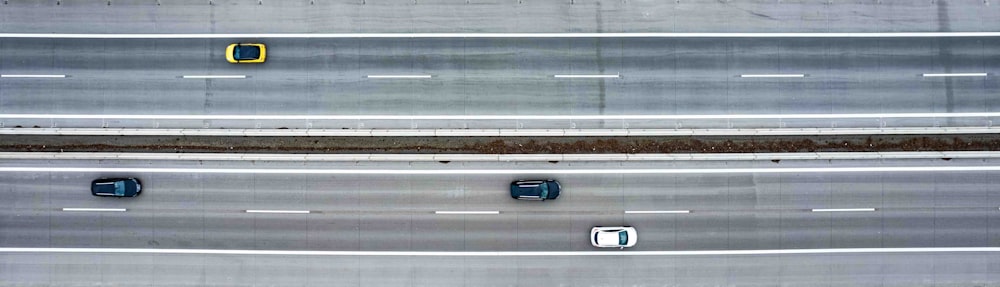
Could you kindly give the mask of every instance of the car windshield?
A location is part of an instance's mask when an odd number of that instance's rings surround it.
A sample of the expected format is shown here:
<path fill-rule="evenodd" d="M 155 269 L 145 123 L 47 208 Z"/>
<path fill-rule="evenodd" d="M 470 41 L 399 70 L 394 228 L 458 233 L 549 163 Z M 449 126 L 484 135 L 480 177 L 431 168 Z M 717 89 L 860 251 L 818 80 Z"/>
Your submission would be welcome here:
<path fill-rule="evenodd" d="M 619 244 L 622 245 L 626 245 L 628 240 L 627 232 L 623 230 L 619 232 Z"/>
<path fill-rule="evenodd" d="M 124 196 L 125 194 L 125 186 L 124 181 L 118 181 L 114 182 L 114 194 L 117 196 Z"/>
<path fill-rule="evenodd" d="M 543 199 L 547 198 L 548 194 L 548 185 L 547 183 L 543 183 L 539 185 L 540 191 L 539 197 Z"/>

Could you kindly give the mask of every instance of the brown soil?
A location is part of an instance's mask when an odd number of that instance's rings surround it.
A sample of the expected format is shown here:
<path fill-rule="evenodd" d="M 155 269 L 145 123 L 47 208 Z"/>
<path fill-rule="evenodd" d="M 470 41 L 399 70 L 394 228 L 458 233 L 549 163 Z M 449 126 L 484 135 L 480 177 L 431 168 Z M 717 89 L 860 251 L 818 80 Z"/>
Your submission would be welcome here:
<path fill-rule="evenodd" d="M 68 151 L 143 152 L 232 152 L 255 153 L 492 153 L 508 154 L 523 153 L 729 153 L 762 152 L 869 151 L 985 151 L 1000 150 L 1000 135 L 980 135 L 904 136 L 836 136 L 828 137 L 806 136 L 756 137 L 505 137 L 262 137 L 194 137 L 122 136 L 5 136 L 0 139 L 0 151 Z"/>

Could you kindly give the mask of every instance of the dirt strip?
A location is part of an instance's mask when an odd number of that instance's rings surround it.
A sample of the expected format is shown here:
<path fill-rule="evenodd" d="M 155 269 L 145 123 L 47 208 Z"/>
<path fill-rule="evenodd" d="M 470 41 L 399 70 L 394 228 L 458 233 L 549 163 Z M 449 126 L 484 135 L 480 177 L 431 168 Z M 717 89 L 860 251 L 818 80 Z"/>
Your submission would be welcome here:
<path fill-rule="evenodd" d="M 1000 135 L 990 134 L 967 135 L 913 136 L 790 136 L 764 137 L 185 137 L 161 136 L 0 136 L 0 151 L 132 152 L 229 152 L 252 153 L 477 153 L 500 154 L 565 153 L 711 153 L 856 151 L 993 151 L 1000 150 Z"/>

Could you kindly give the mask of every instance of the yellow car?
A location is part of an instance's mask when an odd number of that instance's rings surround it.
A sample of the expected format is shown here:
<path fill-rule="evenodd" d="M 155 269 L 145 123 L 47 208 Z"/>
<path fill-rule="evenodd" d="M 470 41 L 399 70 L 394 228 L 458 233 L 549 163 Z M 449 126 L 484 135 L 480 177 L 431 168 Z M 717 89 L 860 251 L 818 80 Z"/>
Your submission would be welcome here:
<path fill-rule="evenodd" d="M 252 43 L 238 43 L 229 45 L 226 50 L 226 58 L 229 63 L 237 63 L 241 64 L 246 63 L 264 63 L 266 56 L 266 49 L 264 44 Z"/>

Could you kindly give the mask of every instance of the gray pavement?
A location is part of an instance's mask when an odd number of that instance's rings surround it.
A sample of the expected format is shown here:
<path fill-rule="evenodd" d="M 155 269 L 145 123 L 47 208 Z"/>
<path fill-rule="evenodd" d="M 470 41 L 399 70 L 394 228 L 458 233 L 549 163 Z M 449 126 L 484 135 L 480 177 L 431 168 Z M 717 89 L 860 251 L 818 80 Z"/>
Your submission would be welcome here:
<path fill-rule="evenodd" d="M 1000 9 L 991 1 L 942 1 L 881 0 L 861 1 L 740 1 L 690 0 L 668 1 L 630 0 L 359 0 L 158 0 L 127 1 L 48 0 L 44 1 L 9 1 L 0 7 L 0 30 L 7 32 L 120 33 L 231 33 L 254 32 L 512 32 L 893 32 L 916 31 L 996 31 L 1000 24 Z"/>
<path fill-rule="evenodd" d="M 1000 279 L 1000 256 L 988 254 L 883 254 L 804 256 L 798 255 L 762 256 L 636 257 L 544 257 L 540 258 L 428 257 L 323 257 L 196 255 L 108 255 L 80 254 L 62 255 L 0 254 L 0 263 L 6 272 L 0 272 L 0 286 L 47 285 L 56 286 L 89 285 L 166 286 L 908 286 L 997 286 Z"/>
<path fill-rule="evenodd" d="M 997 112 L 1000 83 L 996 79 L 1000 66 L 1000 41 L 992 38 L 768 39 L 513 39 L 264 39 L 270 48 L 268 62 L 261 65 L 234 65 L 226 63 L 222 54 L 227 43 L 256 39 L 90 40 L 0 39 L 0 74 L 66 74 L 69 78 L 39 79 L 9 78 L 0 79 L 0 114 L 176 115 L 701 115 Z M 3 127 L 251 128 L 759 128 L 987 126 L 994 117 L 953 118 L 929 118 L 678 120 L 272 120 L 0 119 Z M 617 79 L 554 79 L 555 74 L 619 74 Z M 988 77 L 924 78 L 922 73 L 989 73 Z M 740 74 L 806 74 L 805 78 L 739 78 Z M 430 79 L 366 79 L 366 75 L 432 75 Z M 180 79 L 184 75 L 247 75 L 247 79 Z"/>
<path fill-rule="evenodd" d="M 586 233 L 594 225 L 631 225 L 639 229 L 639 244 L 628 251 L 934 247 L 1000 247 L 1000 194 L 995 193 L 996 172 L 834 174 L 622 175 L 555 175 L 566 189 L 557 201 L 525 202 L 510 199 L 505 188 L 511 180 L 532 175 L 347 176 L 212 174 L 178 173 L 174 174 L 0 173 L 0 247 L 49 247 L 410 251 L 591 251 Z M 421 285 L 511 285 L 528 286 L 561 284 L 594 286 L 671 285 L 887 285 L 892 286 L 997 284 L 995 255 L 946 253 L 892 255 L 870 254 L 840 255 L 569 258 L 565 257 L 513 258 L 336 257 L 54 254 L 50 255 L 0 254 L 1 272 L 0 282 L 11 284 L 45 283 L 59 285 L 67 279 L 110 284 L 194 285 L 261 284 L 320 285 L 341 277 L 345 286 Z M 209 167 L 258 168 L 580 168 L 607 167 L 607 163 L 319 163 L 111 161 L 49 161 L 9 160 L 3 166 Z M 685 168 L 743 167 L 940 166 L 993 165 L 995 160 L 955 159 L 948 160 L 725 162 L 619 163 L 620 168 L 668 167 Z M 103 176 L 137 176 L 143 181 L 145 193 L 134 199 L 93 198 L 86 192 L 90 180 Z M 434 215 L 439 210 L 500 210 L 500 215 Z M 109 213 L 60 211 L 63 207 L 128 208 L 127 212 Z M 692 210 L 692 214 L 626 215 L 624 210 L 681 210 Z M 246 209 L 312 210 L 313 214 L 245 214 Z M 878 208 L 873 212 L 810 213 L 811 208 Z M 137 264 L 136 272 L 118 273 L 126 264 Z M 303 268 L 291 273 L 278 271 L 297 266 Z M 337 267 L 336 277 L 323 270 Z"/>

